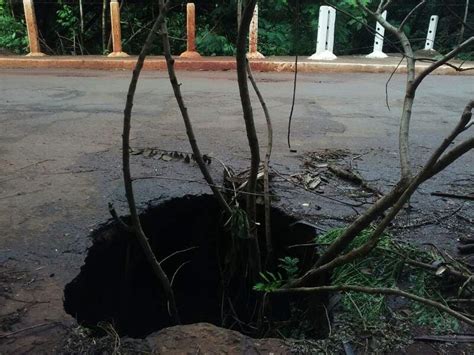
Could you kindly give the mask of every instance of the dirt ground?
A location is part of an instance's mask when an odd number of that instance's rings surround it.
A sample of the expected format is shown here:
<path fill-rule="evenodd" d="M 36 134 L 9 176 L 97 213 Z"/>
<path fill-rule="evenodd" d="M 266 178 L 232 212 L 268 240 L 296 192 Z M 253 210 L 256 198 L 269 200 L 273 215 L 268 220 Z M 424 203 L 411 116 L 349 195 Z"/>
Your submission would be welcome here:
<path fill-rule="evenodd" d="M 88 236 L 98 225 L 110 219 L 106 205 L 112 201 L 119 213 L 127 214 L 121 178 L 121 122 L 130 71 L 109 72 L 44 70 L 0 70 L 0 77 L 0 326 L 0 353 L 49 353 L 56 348 L 75 320 L 63 311 L 63 287 L 78 274 L 91 241 Z M 397 134 L 404 84 L 404 75 L 395 75 L 389 86 L 389 111 L 385 103 L 385 84 L 388 74 L 304 74 L 299 77 L 292 131 L 292 147 L 298 151 L 292 154 L 285 145 L 293 82 L 291 74 L 256 73 L 274 121 L 275 142 L 272 166 L 280 175 L 287 177 L 304 171 L 305 153 L 328 149 L 345 149 L 349 153 L 341 160 L 356 170 L 371 184 L 385 192 L 398 178 Z M 246 168 L 249 162 L 235 72 L 186 72 L 179 75 L 201 150 L 238 170 Z M 432 196 L 433 191 L 468 194 L 473 192 L 474 156 L 472 152 L 421 187 L 412 200 L 411 208 L 403 212 L 396 222 L 394 230 L 397 237 L 420 244 L 430 243 L 455 255 L 457 237 L 473 234 L 474 213 L 471 202 Z M 474 85 L 468 76 L 435 76 L 427 79 L 420 89 L 414 109 L 411 137 L 413 162 L 417 168 L 428 158 L 430 152 L 455 125 L 466 103 L 474 97 Z M 139 84 L 136 97 L 131 145 L 136 149 L 152 147 L 166 151 L 190 151 L 182 122 L 165 72 L 145 72 Z M 341 225 L 368 206 L 352 196 L 350 186 L 330 182 L 322 193 L 310 193 L 276 177 L 274 188 L 279 197 L 278 206 L 290 213 L 315 222 L 321 229 Z M 136 176 L 158 175 L 159 178 L 136 181 L 137 199 L 142 207 L 152 199 L 155 203 L 174 197 L 194 194 L 209 193 L 196 166 L 177 159 L 166 161 L 141 155 L 134 156 L 132 168 Z M 262 149 L 265 144 L 263 116 L 256 101 L 254 105 Z M 218 181 L 222 176 L 222 166 L 215 161 L 209 167 Z"/>

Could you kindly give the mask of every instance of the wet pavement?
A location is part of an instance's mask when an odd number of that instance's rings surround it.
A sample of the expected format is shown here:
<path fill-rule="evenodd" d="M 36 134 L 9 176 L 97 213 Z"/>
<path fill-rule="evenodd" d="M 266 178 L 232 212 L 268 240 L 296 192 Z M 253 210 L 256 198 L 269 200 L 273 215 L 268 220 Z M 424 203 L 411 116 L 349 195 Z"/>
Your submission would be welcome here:
<path fill-rule="evenodd" d="M 4 349 L 24 351 L 36 340 L 49 350 L 62 334 L 58 325 L 72 320 L 62 311 L 62 289 L 78 272 L 90 243 L 88 233 L 109 218 L 107 203 L 112 201 L 121 215 L 127 213 L 121 177 L 121 146 L 122 114 L 130 75 L 129 71 L 0 70 L 0 227 L 0 275 L 10 291 L 1 298 L 2 309 L 12 312 L 21 307 L 28 307 L 13 330 L 46 323 L 35 332 L 25 332 L 22 342 L 18 343 L 15 337 L 7 338 Z M 384 90 L 389 74 L 303 74 L 299 76 L 291 136 L 293 153 L 287 147 L 286 138 L 293 83 L 291 73 L 255 73 L 271 113 L 275 131 L 272 167 L 285 177 L 302 171 L 302 157 L 305 153 L 323 149 L 345 149 L 351 152 L 346 160 L 370 183 L 385 191 L 398 180 L 397 134 L 405 80 L 403 75 L 395 75 L 389 84 L 388 109 Z M 221 72 L 179 72 L 179 78 L 201 150 L 237 170 L 248 168 L 249 160 L 235 71 Z M 474 98 L 474 86 L 469 76 L 432 76 L 420 86 L 414 109 L 411 136 L 413 163 L 417 168 L 426 161 L 430 152 L 455 125 L 466 103 Z M 131 145 L 135 148 L 155 147 L 164 151 L 190 151 L 182 121 L 165 72 L 144 72 L 139 83 L 134 108 Z M 132 169 L 135 176 L 159 178 L 137 180 L 135 185 L 140 206 L 178 196 L 209 193 L 196 166 L 177 159 L 165 161 L 139 155 L 133 157 Z M 458 209 L 466 219 L 473 218 L 472 203 L 431 196 L 432 191 L 472 192 L 474 154 L 470 153 L 431 181 L 422 186 L 412 201 L 412 214 L 403 213 L 397 222 L 400 226 L 415 221 L 443 216 Z M 323 229 L 342 224 L 368 206 L 351 206 L 351 201 L 336 187 L 322 195 L 307 192 L 276 178 L 275 191 L 279 196 L 278 207 L 313 221 Z M 429 241 L 454 252 L 456 238 L 465 233 L 472 233 L 472 227 L 454 218 L 445 222 L 430 223 L 420 228 L 399 230 L 398 237 L 417 242 Z M 256 99 L 254 105 L 262 152 L 266 145 L 265 120 Z M 222 180 L 223 168 L 215 159 L 209 167 L 217 182 Z"/>

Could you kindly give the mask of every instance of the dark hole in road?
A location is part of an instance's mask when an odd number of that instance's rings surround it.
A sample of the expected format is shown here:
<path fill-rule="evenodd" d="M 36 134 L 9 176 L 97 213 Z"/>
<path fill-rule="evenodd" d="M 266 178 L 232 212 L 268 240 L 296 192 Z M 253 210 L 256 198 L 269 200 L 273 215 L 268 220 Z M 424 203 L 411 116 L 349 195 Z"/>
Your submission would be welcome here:
<path fill-rule="evenodd" d="M 209 195 L 179 197 L 147 209 L 140 217 L 145 230 L 159 261 L 178 251 L 194 248 L 169 258 L 161 264 L 172 281 L 182 324 L 207 322 L 245 332 L 228 309 L 227 296 L 223 297 L 221 274 L 218 260 L 224 260 L 223 251 L 233 236 L 222 226 L 224 222 L 217 201 Z M 141 338 L 155 331 L 171 325 L 162 291 L 138 244 L 132 236 L 117 227 L 116 222 L 110 222 L 92 233 L 93 243 L 78 276 L 66 286 L 64 305 L 66 312 L 75 317 L 81 325 L 94 326 L 103 321 L 110 322 L 120 335 Z M 272 209 L 272 233 L 277 257 L 289 256 L 298 257 L 303 271 L 310 265 L 314 256 L 311 248 L 287 248 L 292 245 L 311 242 L 315 235 L 313 229 L 301 224 L 293 224 L 298 220 L 277 209 Z M 298 324 L 301 320 L 292 313 L 296 303 L 314 315 L 310 317 L 318 336 L 324 336 L 327 322 L 322 303 L 325 299 L 312 297 L 308 303 L 308 296 L 271 296 L 266 316 L 275 321 L 287 322 L 290 318 Z M 241 272 L 234 283 L 226 288 L 228 294 L 234 295 L 240 292 L 242 283 L 246 280 Z M 247 317 L 245 305 L 237 302 L 231 306 L 242 320 Z M 260 226 L 261 245 L 264 245 L 264 229 Z M 262 295 L 252 291 L 250 297 L 254 300 Z M 275 271 L 277 267 L 269 268 Z"/>

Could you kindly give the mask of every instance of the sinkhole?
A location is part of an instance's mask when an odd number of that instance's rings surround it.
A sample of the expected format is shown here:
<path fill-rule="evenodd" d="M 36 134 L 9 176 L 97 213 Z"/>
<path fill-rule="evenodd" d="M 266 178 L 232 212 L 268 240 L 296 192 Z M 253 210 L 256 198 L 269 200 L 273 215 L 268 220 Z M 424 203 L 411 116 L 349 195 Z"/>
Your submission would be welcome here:
<path fill-rule="evenodd" d="M 235 236 L 230 233 L 217 202 L 212 195 L 189 196 L 169 200 L 158 205 L 148 207 L 140 216 L 143 228 L 157 257 L 162 263 L 162 267 L 171 280 L 182 324 L 206 322 L 256 336 L 244 323 L 255 318 L 257 300 L 262 299 L 262 294 L 251 290 L 248 283 L 248 272 L 243 262 L 239 267 L 239 255 L 248 240 L 235 240 Z M 92 233 L 93 244 L 90 248 L 79 274 L 64 288 L 64 307 L 66 312 L 76 318 L 79 324 L 93 327 L 102 322 L 109 322 L 114 326 L 119 335 L 140 338 L 158 330 L 172 325 L 163 292 L 134 236 L 120 228 L 115 221 L 110 221 Z M 327 320 L 324 311 L 325 296 L 273 295 L 266 299 L 264 319 L 273 324 L 294 322 L 301 323 L 302 317 L 314 325 L 316 337 L 323 337 L 327 331 Z M 315 260 L 314 248 L 293 246 L 312 242 L 315 236 L 314 230 L 278 209 L 271 208 L 272 236 L 276 259 L 288 256 L 300 259 L 299 267 L 303 273 Z M 261 250 L 265 244 L 265 232 L 262 222 L 258 231 Z M 224 280 L 225 269 L 231 268 L 233 264 L 237 264 L 230 276 Z M 266 265 L 265 269 L 277 273 L 278 265 Z M 263 221 L 263 208 L 259 208 L 258 220 Z M 295 308 L 299 313 L 295 315 Z"/>

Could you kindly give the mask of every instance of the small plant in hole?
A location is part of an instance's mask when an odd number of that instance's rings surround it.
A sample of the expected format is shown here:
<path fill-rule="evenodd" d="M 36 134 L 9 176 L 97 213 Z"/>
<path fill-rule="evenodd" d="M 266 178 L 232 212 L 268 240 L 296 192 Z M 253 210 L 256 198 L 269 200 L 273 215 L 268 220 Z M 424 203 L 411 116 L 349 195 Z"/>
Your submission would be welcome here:
<path fill-rule="evenodd" d="M 280 272 L 274 273 L 267 271 L 260 272 L 260 276 L 263 280 L 263 282 L 256 283 L 253 288 L 255 291 L 264 292 L 271 292 L 276 290 L 290 280 L 294 279 L 298 276 L 299 272 L 299 266 L 298 268 L 299 258 L 286 256 L 283 258 L 279 258 L 280 264 L 279 262 L 278 268 L 282 269 L 287 274 L 285 279 Z"/>

